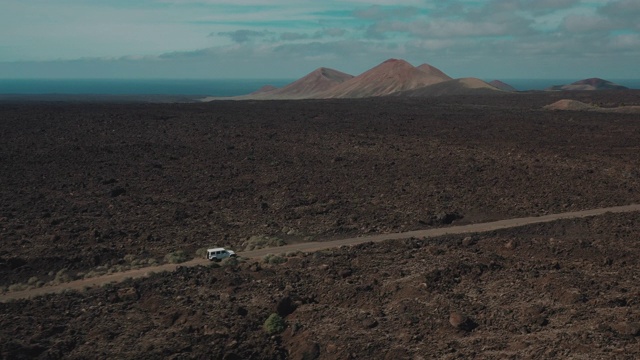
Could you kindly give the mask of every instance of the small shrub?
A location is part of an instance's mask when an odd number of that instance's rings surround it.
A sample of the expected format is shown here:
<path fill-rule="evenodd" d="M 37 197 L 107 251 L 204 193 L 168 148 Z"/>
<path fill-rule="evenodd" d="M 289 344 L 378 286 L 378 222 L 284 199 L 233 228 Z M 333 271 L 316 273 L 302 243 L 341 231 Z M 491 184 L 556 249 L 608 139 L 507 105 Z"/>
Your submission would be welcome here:
<path fill-rule="evenodd" d="M 286 325 L 284 319 L 276 313 L 272 313 L 266 320 L 263 325 L 263 329 L 267 334 L 272 335 L 281 333 L 285 329 Z"/>
<path fill-rule="evenodd" d="M 22 284 L 13 284 L 8 287 L 9 292 L 10 291 L 21 291 L 26 289 L 27 287 L 26 285 Z"/>
<path fill-rule="evenodd" d="M 34 277 L 36 276 L 29 278 L 27 284 L 30 285 L 35 285 L 38 281 L 39 280 L 38 277 Z"/>
<path fill-rule="evenodd" d="M 292 334 L 294 334 L 298 332 L 302 327 L 302 324 L 298 322 L 296 322 L 292 325 L 291 330 Z"/>
<path fill-rule="evenodd" d="M 67 269 L 65 268 L 60 270 L 56 273 L 54 280 L 52 281 L 54 284 L 58 284 L 67 282 L 71 281 L 71 278 L 67 272 Z"/>
<path fill-rule="evenodd" d="M 132 263 L 136 259 L 135 255 L 131 254 L 128 254 L 124 256 L 124 261 L 128 263 Z"/>
<path fill-rule="evenodd" d="M 286 245 L 283 239 L 277 237 L 273 237 L 262 235 L 256 235 L 250 237 L 246 243 L 245 247 L 245 251 L 249 251 L 269 247 L 276 247 Z"/>
<path fill-rule="evenodd" d="M 94 277 L 101 276 L 105 274 L 105 271 L 101 271 L 91 270 L 82 277 L 85 279 L 92 278 Z"/>
<path fill-rule="evenodd" d="M 287 262 L 287 259 L 283 257 L 278 255 L 268 254 L 263 259 L 264 262 L 270 264 L 276 264 L 274 265 L 281 264 Z"/>
<path fill-rule="evenodd" d="M 207 248 L 198 248 L 195 253 L 196 257 L 202 258 L 206 258 L 207 256 Z"/>
<path fill-rule="evenodd" d="M 155 258 L 151 258 L 147 260 L 147 264 L 152 266 L 157 264 L 158 263 L 156 259 Z"/>
<path fill-rule="evenodd" d="M 240 262 L 237 257 L 228 257 L 230 258 L 226 258 L 221 261 L 221 264 L 227 266 L 237 266 L 239 263 Z M 216 263 L 214 262 L 213 262 L 211 263 Z"/>
<path fill-rule="evenodd" d="M 176 264 L 182 263 L 186 261 L 187 261 L 187 257 L 183 250 L 178 250 L 173 252 L 166 254 L 165 257 L 165 261 L 169 263 Z"/>

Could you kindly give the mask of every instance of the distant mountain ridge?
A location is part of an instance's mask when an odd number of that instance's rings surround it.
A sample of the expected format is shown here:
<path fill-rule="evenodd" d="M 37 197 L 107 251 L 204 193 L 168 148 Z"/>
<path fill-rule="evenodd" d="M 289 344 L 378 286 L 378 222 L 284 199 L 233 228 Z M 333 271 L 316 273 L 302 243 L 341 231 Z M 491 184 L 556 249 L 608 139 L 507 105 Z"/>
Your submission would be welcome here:
<path fill-rule="evenodd" d="M 627 90 L 628 88 L 624 86 L 614 83 L 610 81 L 599 78 L 590 78 L 586 79 L 580 80 L 570 84 L 562 85 L 557 85 L 547 88 L 547 90 L 552 91 L 585 91 L 608 90 Z"/>
<path fill-rule="evenodd" d="M 459 79 L 454 79 L 437 83 L 433 85 L 399 93 L 394 95 L 400 96 L 417 97 L 431 97 L 438 96 L 461 95 L 487 94 L 496 93 L 503 93 L 503 91 L 482 80 L 475 78 L 461 78 Z"/>
<path fill-rule="evenodd" d="M 249 99 L 257 100 L 296 99 L 360 98 L 388 96 L 433 96 L 496 92 L 502 91 L 481 80 L 472 78 L 454 79 L 432 65 L 425 63 L 416 67 L 404 60 L 391 58 L 357 76 L 351 75 L 327 68 L 319 68 L 290 84 L 279 89 L 265 87 L 251 94 L 232 98 L 240 100 Z"/>
<path fill-rule="evenodd" d="M 353 76 L 333 69 L 321 67 L 301 78 L 281 88 L 252 94 L 242 97 L 249 97 L 253 99 L 301 99 L 317 97 L 318 94 L 328 90 L 354 77 Z"/>
<path fill-rule="evenodd" d="M 504 91 L 508 91 L 513 92 L 517 91 L 517 89 L 510 85 L 499 80 L 494 80 L 488 83 L 488 84 L 497 88 Z"/>
<path fill-rule="evenodd" d="M 315 70 L 301 78 L 281 88 L 266 86 L 250 94 L 241 96 L 222 98 L 207 98 L 202 101 L 221 99 L 242 100 L 324 99 L 340 99 L 394 96 L 423 97 L 453 95 L 496 94 L 518 91 L 513 87 L 499 80 L 495 80 L 489 83 L 479 79 L 470 77 L 466 78 L 454 79 L 439 69 L 429 64 L 425 63 L 416 67 L 404 60 L 391 58 L 356 76 L 328 68 L 322 67 Z M 554 86 L 546 90 L 582 90 L 627 89 L 627 88 L 609 81 L 597 78 L 591 78 L 578 81 L 571 84 Z"/>
<path fill-rule="evenodd" d="M 426 72 L 401 59 L 390 59 L 375 67 L 324 92 L 319 94 L 319 98 L 358 98 L 390 95 L 394 93 L 423 87 L 451 79 L 439 70 L 434 68 L 432 72 Z"/>

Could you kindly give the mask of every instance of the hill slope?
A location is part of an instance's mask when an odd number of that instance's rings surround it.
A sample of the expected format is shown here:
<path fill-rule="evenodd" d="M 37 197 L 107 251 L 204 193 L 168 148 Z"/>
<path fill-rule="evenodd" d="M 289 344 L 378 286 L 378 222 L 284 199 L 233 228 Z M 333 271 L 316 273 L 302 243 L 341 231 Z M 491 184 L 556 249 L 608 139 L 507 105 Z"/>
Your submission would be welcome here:
<path fill-rule="evenodd" d="M 412 90 L 393 94 L 398 96 L 421 97 L 441 96 L 450 95 L 467 95 L 493 93 L 501 93 L 501 90 L 477 78 L 463 78 L 459 79 L 455 79 Z"/>
<path fill-rule="evenodd" d="M 420 88 L 429 85 L 441 82 L 448 77 L 438 69 L 430 67 L 430 71 L 426 71 L 416 68 L 406 61 L 397 59 L 390 59 L 377 66 L 327 91 L 318 94 L 318 98 L 359 98 L 381 96 L 389 95 L 393 93 Z"/>
<path fill-rule="evenodd" d="M 584 91 L 609 90 L 625 90 L 629 88 L 603 79 L 597 78 L 591 78 L 585 79 L 569 84 L 565 85 L 560 85 L 552 86 L 546 90 L 559 91 L 573 91 L 580 90 Z"/>
<path fill-rule="evenodd" d="M 488 84 L 498 89 L 505 91 L 513 92 L 517 91 L 517 89 L 510 85 L 499 80 L 494 80 L 488 83 Z"/>
<path fill-rule="evenodd" d="M 262 100 L 277 99 L 298 99 L 315 98 L 317 94 L 332 88 L 353 77 L 353 76 L 333 69 L 321 67 L 301 78 L 279 89 L 260 93 L 256 93 L 246 96 L 236 97 L 236 99 L 258 99 Z"/>

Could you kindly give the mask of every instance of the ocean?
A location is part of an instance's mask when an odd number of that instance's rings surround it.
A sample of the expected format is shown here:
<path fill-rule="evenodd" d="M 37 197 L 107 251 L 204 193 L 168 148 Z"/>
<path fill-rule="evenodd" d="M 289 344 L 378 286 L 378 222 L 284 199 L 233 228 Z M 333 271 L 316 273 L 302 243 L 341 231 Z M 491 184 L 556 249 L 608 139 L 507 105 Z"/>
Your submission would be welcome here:
<path fill-rule="evenodd" d="M 82 94 L 105 95 L 187 95 L 232 96 L 243 95 L 253 92 L 265 85 L 270 85 L 281 87 L 295 80 L 292 79 L 248 79 L 206 80 L 144 79 L 0 79 L 0 94 Z M 543 90 L 553 85 L 566 84 L 573 82 L 579 79 L 499 79 L 520 91 L 533 90 Z M 640 79 L 607 79 L 633 89 L 640 89 Z"/>
<path fill-rule="evenodd" d="M 0 94 L 81 94 L 104 95 L 196 95 L 219 96 L 231 96 L 244 95 L 257 90 L 265 85 L 272 85 L 280 88 L 294 80 L 288 79 L 262 79 L 212 80 L 197 80 L 155 79 L 0 79 Z"/>

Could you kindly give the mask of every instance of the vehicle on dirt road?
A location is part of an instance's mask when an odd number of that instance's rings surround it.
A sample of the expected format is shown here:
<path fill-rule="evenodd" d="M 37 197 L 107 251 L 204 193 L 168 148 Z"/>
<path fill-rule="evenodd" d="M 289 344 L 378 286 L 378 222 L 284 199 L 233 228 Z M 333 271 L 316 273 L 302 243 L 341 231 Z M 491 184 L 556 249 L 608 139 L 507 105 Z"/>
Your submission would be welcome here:
<path fill-rule="evenodd" d="M 235 252 L 230 250 L 227 250 L 223 248 L 213 248 L 207 250 L 207 258 L 210 260 L 215 261 L 219 261 L 223 259 L 231 257 L 235 257 L 237 256 Z"/>

